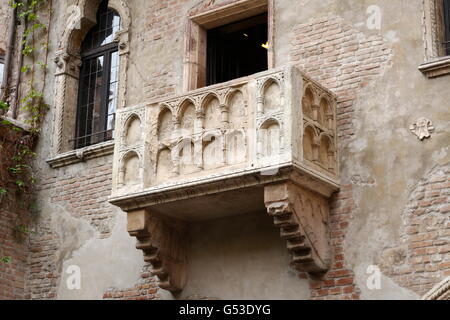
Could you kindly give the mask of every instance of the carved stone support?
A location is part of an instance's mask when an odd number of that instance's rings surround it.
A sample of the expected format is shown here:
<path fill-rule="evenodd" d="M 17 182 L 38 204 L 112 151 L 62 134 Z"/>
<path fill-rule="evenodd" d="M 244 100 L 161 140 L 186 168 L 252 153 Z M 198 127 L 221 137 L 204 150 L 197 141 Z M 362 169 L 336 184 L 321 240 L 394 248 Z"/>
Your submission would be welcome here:
<path fill-rule="evenodd" d="M 263 116 L 264 112 L 264 98 L 265 97 L 261 96 L 257 98 L 257 113 L 259 117 Z"/>
<path fill-rule="evenodd" d="M 182 222 L 153 214 L 148 210 L 144 210 L 128 211 L 128 231 L 130 235 L 137 238 L 137 249 L 143 250 L 144 256 L 144 260 L 152 265 L 153 269 L 152 274 L 158 277 L 160 282 L 158 287 L 173 292 L 182 291 L 186 284 L 187 278 L 187 245 L 188 241 L 187 236 L 186 227 Z"/>
<path fill-rule="evenodd" d="M 287 241 L 287 247 L 292 256 L 292 265 L 296 270 L 313 274 L 323 273 L 328 270 L 330 265 L 328 235 L 328 217 L 329 207 L 327 199 L 320 195 L 307 190 L 298 186 L 291 182 L 265 186 L 265 204 L 269 214 L 273 217 L 275 226 L 281 229 L 281 238 Z"/>
<path fill-rule="evenodd" d="M 224 128 L 228 129 L 229 127 L 229 113 L 228 106 L 223 104 L 224 105 L 220 105 L 221 117 L 221 121 L 223 125 Z"/>
<path fill-rule="evenodd" d="M 312 111 L 313 119 L 314 121 L 318 121 L 319 112 L 320 108 L 320 106 L 316 104 L 312 105 Z"/>

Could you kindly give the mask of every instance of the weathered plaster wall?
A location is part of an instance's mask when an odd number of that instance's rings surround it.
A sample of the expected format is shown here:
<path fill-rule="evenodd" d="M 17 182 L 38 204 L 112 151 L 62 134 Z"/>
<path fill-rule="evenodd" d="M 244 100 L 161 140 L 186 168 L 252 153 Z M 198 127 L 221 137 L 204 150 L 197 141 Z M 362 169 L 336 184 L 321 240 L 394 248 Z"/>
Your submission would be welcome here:
<path fill-rule="evenodd" d="M 304 279 L 299 279 L 297 272 L 289 267 L 290 259 L 284 241 L 280 239 L 278 230 L 274 228 L 272 219 L 265 211 L 242 217 L 234 217 L 227 219 L 221 219 L 192 226 L 190 235 L 192 240 L 189 256 L 190 261 L 188 274 L 189 280 L 187 287 L 182 293 L 180 298 L 252 299 L 309 299 L 309 293 L 308 282 Z"/>
<path fill-rule="evenodd" d="M 0 6 L 0 27 L 1 25 L 0 32 L 0 53 L 1 53 L 5 51 L 7 46 L 7 38 L 9 25 L 10 13 L 10 9 L 6 2 L 4 5 L 3 2 Z"/>
<path fill-rule="evenodd" d="M 397 2 L 382 1 L 304 1 L 299 4 L 304 10 L 293 11 L 287 6 L 278 11 L 278 16 L 285 26 L 277 29 L 282 39 L 276 44 L 280 49 L 277 62 L 286 61 L 288 42 L 282 35 L 299 21 L 307 21 L 314 15 L 316 23 L 312 28 L 321 28 L 320 16 L 329 21 L 337 15 L 350 27 L 377 43 L 384 42 L 393 54 L 388 68 L 378 68 L 377 64 L 370 68 L 369 79 L 362 78 L 363 84 L 358 86 L 350 105 L 353 110 L 341 120 L 341 130 L 348 125 L 349 140 L 341 139 L 341 176 L 343 185 L 352 185 L 355 207 L 351 213 L 354 219 L 350 224 L 345 243 L 345 254 L 348 267 L 355 271 L 358 284 L 362 292 L 362 298 L 410 298 L 423 293 L 445 276 L 445 272 L 438 273 L 433 280 L 424 281 L 419 287 L 413 282 L 394 283 L 383 277 L 382 290 L 368 290 L 365 284 L 368 276 L 366 272 L 368 265 L 379 265 L 383 250 L 399 243 L 404 234 L 402 212 L 409 206 L 409 197 L 421 178 L 426 176 L 438 164 L 444 165 L 449 162 L 448 151 L 448 134 L 449 111 L 444 92 L 449 80 L 448 76 L 430 81 L 416 69 L 423 61 L 422 1 Z M 409 126 L 422 116 L 433 120 L 437 128 L 432 140 L 421 142 L 409 132 Z M 374 3 L 381 8 L 382 17 L 381 30 L 368 30 L 366 9 Z M 343 57 L 353 68 L 359 64 L 358 50 L 362 49 L 366 53 L 374 50 L 375 42 L 369 48 L 354 47 L 355 54 Z M 445 221 L 433 245 L 439 250 L 448 244 Z M 338 59 L 335 70 L 324 74 L 318 70 L 318 79 L 322 78 L 327 82 L 328 78 L 342 75 Z M 335 56 L 333 47 L 311 56 L 311 60 Z M 304 48 L 317 48 L 321 35 L 304 44 Z M 324 34 L 329 40 L 340 39 L 338 30 Z M 318 68 L 314 63 L 305 64 L 302 57 L 298 60 L 308 70 Z M 449 254 L 443 254 L 442 261 L 449 261 Z M 431 203 L 438 212 L 440 203 Z M 441 215 L 441 219 L 448 222 L 448 215 Z M 402 289 L 400 285 L 416 292 L 415 293 Z M 415 272 L 414 277 L 420 277 L 420 271 Z M 422 262 L 422 267 L 428 269 L 427 263 Z M 448 266 L 442 264 L 443 269 L 448 270 Z M 297 35 L 302 39 L 300 29 Z M 405 246 L 413 246 L 406 241 Z M 336 88 L 339 92 L 339 79 Z M 330 81 L 334 87 L 336 81 Z M 306 51 L 301 49 L 300 55 Z M 357 80 L 357 75 L 351 78 Z M 352 61 L 354 55 L 357 59 Z"/>
<path fill-rule="evenodd" d="M 440 212 L 442 203 L 431 201 L 427 215 L 438 215 L 442 221 L 431 245 L 440 251 L 440 261 L 433 261 L 440 270 L 434 270 L 424 257 L 418 264 L 425 270 L 431 268 L 424 282 L 402 281 L 399 270 L 383 267 L 389 259 L 389 250 L 402 245 L 408 247 L 406 265 L 413 265 L 412 242 L 405 227 L 412 225 L 407 209 L 415 204 L 414 196 L 423 180 L 428 181 L 436 166 L 440 166 L 447 178 L 450 159 L 448 146 L 450 114 L 446 92 L 450 81 L 448 76 L 431 80 L 424 77 L 417 69 L 424 59 L 421 0 L 399 1 L 377 0 L 277 0 L 275 7 L 275 62 L 277 67 L 289 63 L 298 63 L 309 74 L 337 93 L 340 100 L 341 168 L 342 192 L 335 196 L 332 215 L 331 236 L 334 253 L 333 269 L 322 279 L 312 279 L 306 288 L 306 274 L 297 280 L 289 268 L 286 250 L 267 217 L 231 220 L 225 223 L 213 222 L 196 227 L 191 251 L 190 282 L 182 297 L 197 296 L 213 298 L 284 298 L 298 299 L 317 298 L 380 299 L 416 298 L 448 274 L 449 253 L 441 248 L 448 248 L 448 212 Z M 63 298 L 125 298 L 172 298 L 168 293 L 157 290 L 139 251 L 133 248 L 134 240 L 127 236 L 122 213 L 107 203 L 110 185 L 111 158 L 107 157 L 59 169 L 50 169 L 46 162 L 51 145 L 52 117 L 52 112 L 46 118 L 35 168 L 40 177 L 40 217 L 35 226 L 38 233 L 30 239 L 35 248 L 29 262 L 29 297 L 34 299 Z M 128 101 L 130 106 L 155 98 L 182 92 L 185 15 L 199 1 L 183 0 L 164 1 L 154 0 L 129 0 L 129 4 L 133 21 L 128 79 Z M 56 1 L 50 39 L 50 57 L 54 57 L 60 35 L 65 25 L 64 15 L 72 1 Z M 408 129 L 419 117 L 429 117 L 437 128 L 431 140 L 420 142 Z M 65 268 L 72 264 L 79 265 L 84 275 L 82 291 L 70 292 L 65 289 Z M 379 265 L 384 273 L 381 290 L 369 290 L 366 285 L 369 265 Z M 382 16 L 381 30 L 368 30 L 366 7 L 374 4 L 381 8 Z M 55 65 L 49 63 L 45 98 L 52 104 Z M 416 279 L 424 272 L 414 269 L 409 276 Z"/>

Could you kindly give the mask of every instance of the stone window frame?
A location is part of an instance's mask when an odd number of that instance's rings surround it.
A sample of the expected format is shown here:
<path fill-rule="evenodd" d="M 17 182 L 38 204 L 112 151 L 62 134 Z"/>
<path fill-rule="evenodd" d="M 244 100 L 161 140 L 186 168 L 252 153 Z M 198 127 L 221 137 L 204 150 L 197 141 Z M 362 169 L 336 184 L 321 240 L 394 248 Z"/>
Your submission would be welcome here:
<path fill-rule="evenodd" d="M 445 35 L 443 15 L 443 0 L 423 0 L 423 25 L 424 35 L 425 57 L 425 62 L 419 66 L 419 70 L 429 78 L 434 78 L 445 75 L 450 74 L 450 56 L 445 53 L 439 43 L 443 41 Z"/>
<path fill-rule="evenodd" d="M 199 10 L 191 10 L 186 21 L 186 27 L 184 47 L 183 88 L 183 92 L 188 92 L 206 86 L 206 70 L 207 30 L 218 27 L 264 13 L 268 13 L 268 40 L 269 44 L 268 53 L 268 70 L 275 68 L 274 49 L 274 0 L 240 0 L 232 3 L 227 3 L 216 6 L 209 6 L 203 7 Z"/>
<path fill-rule="evenodd" d="M 77 6 L 72 6 L 72 12 L 67 22 L 67 26 L 63 31 L 54 60 L 56 67 L 54 89 L 54 103 L 52 108 L 53 118 L 51 157 L 47 161 L 52 168 L 57 168 L 91 159 L 113 154 L 114 150 L 114 140 L 105 142 L 75 150 L 70 142 L 75 136 L 76 116 L 81 59 L 80 54 L 81 43 L 86 35 L 96 23 L 96 13 L 102 0 L 79 0 Z M 129 36 L 131 24 L 130 10 L 125 0 L 109 0 L 108 7 L 115 10 L 121 17 L 121 30 L 117 33 L 115 41 L 119 44 L 119 82 L 117 110 L 126 106 L 127 100 L 127 74 L 129 54 Z"/>

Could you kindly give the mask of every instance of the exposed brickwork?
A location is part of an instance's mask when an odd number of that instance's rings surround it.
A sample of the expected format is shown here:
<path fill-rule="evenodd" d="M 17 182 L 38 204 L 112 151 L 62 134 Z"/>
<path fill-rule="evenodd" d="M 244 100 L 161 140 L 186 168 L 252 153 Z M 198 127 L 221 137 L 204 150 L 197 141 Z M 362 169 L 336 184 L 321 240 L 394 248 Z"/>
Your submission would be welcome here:
<path fill-rule="evenodd" d="M 379 35 L 367 36 L 355 29 L 338 16 L 329 16 L 315 18 L 306 23 L 295 26 L 292 31 L 291 50 L 291 60 L 295 63 L 310 76 L 338 95 L 338 124 L 339 136 L 341 140 L 350 139 L 355 133 L 353 124 L 354 114 L 354 101 L 359 90 L 367 86 L 376 79 L 391 62 L 392 51 L 385 40 Z"/>
<path fill-rule="evenodd" d="M 353 124 L 355 109 L 354 105 L 358 92 L 379 77 L 391 62 L 392 52 L 386 41 L 379 35 L 367 36 L 355 29 L 338 16 L 329 16 L 314 18 L 303 24 L 296 25 L 292 30 L 291 47 L 291 61 L 295 63 L 307 74 L 335 93 L 338 97 L 338 131 L 340 142 L 344 143 L 355 135 L 355 129 Z M 360 299 L 360 291 L 356 286 L 353 271 L 347 268 L 344 253 L 344 244 L 346 232 L 351 221 L 355 204 L 353 198 L 352 185 L 342 187 L 342 191 L 333 198 L 330 220 L 331 243 L 333 252 L 333 262 L 331 270 L 323 277 L 310 280 L 311 294 L 312 299 Z"/>
<path fill-rule="evenodd" d="M 337 194 L 333 197 L 330 215 L 330 232 L 332 256 L 332 266 L 330 270 L 326 275 L 316 278 L 310 278 L 311 298 L 315 300 L 327 300 L 332 299 L 355 300 L 360 298 L 360 291 L 356 285 L 353 271 L 347 268 L 344 253 L 344 247 L 345 235 L 350 222 L 353 218 L 353 214 L 355 207 L 353 199 L 352 185 L 342 187 L 341 192 Z"/>
<path fill-rule="evenodd" d="M 152 300 L 159 299 L 161 295 L 157 294 L 159 289 L 156 277 L 151 276 L 151 265 L 147 265 L 143 267 L 142 273 L 138 282 L 134 287 L 125 289 L 120 289 L 112 288 L 108 289 L 105 293 L 103 297 L 106 300 Z"/>
<path fill-rule="evenodd" d="M 66 207 L 73 217 L 85 219 L 95 228 L 100 232 L 102 237 L 105 238 L 110 237 L 114 218 L 113 212 L 117 209 L 108 203 L 108 198 L 111 194 L 112 159 L 108 157 L 108 162 L 97 165 L 90 165 L 88 169 L 72 175 L 60 175 L 58 171 L 54 171 L 54 175 L 43 179 L 41 185 L 41 191 L 46 190 L 51 190 L 51 196 L 50 200 L 52 204 L 61 205 Z"/>
<path fill-rule="evenodd" d="M 29 223 L 28 201 L 16 195 L 15 188 L 7 183 L 11 177 L 8 168 L 15 151 L 15 142 L 22 138 L 22 133 L 12 130 L 7 126 L 0 124 L 0 186 L 6 189 L 8 193 L 4 195 L 0 195 L 0 259 L 8 256 L 11 260 L 7 263 L 0 262 L 0 300 L 5 299 L 24 299 L 25 277 L 27 266 L 28 244 L 27 239 L 27 235 L 16 228 L 20 226 L 27 228 Z"/>
<path fill-rule="evenodd" d="M 54 175 L 44 178 L 40 184 L 40 191 L 50 191 L 51 196 L 49 200 L 52 205 L 59 206 L 71 214 L 74 218 L 86 220 L 100 233 L 100 237 L 106 238 L 111 235 L 114 219 L 114 212 L 118 210 L 108 203 L 107 199 L 111 191 L 111 164 L 109 161 L 95 166 L 91 165 L 89 169 L 72 175 L 66 174 L 62 171 L 53 171 Z M 34 299 L 51 299 L 56 297 L 58 282 L 62 271 L 61 252 L 59 252 L 63 240 L 61 235 L 52 230 L 50 218 L 40 220 L 34 228 L 37 234 L 31 236 L 30 244 L 29 268 L 27 278 L 27 298 Z"/>
<path fill-rule="evenodd" d="M 24 225 L 24 216 L 28 215 L 28 212 L 24 210 L 16 210 L 13 212 L 6 210 L 0 209 L 0 258 L 7 256 L 11 258 L 10 262 L 5 263 L 0 262 L 0 300 L 9 299 L 24 299 L 25 275 L 27 268 L 28 242 L 26 235 L 14 230 L 14 227 L 20 225 Z"/>
<path fill-rule="evenodd" d="M 387 249 L 383 253 L 382 271 L 400 285 L 414 291 L 420 295 L 424 295 L 435 285 L 450 275 L 450 166 L 445 167 L 437 167 L 428 174 L 426 178 L 422 179 L 412 192 L 407 205 L 402 214 L 404 225 L 401 246 Z"/>
<path fill-rule="evenodd" d="M 179 59 L 180 52 L 176 48 L 180 50 L 184 50 L 184 40 L 185 16 L 186 14 L 184 6 L 188 0 L 172 0 L 170 1 L 152 1 L 146 9 L 149 13 L 149 17 L 147 21 L 146 30 L 142 35 L 142 46 L 151 49 L 157 46 L 167 46 L 171 50 L 164 50 L 164 55 L 156 66 L 157 69 L 143 79 L 145 79 L 144 89 L 145 97 L 150 100 L 156 98 L 173 95 L 176 92 L 177 80 L 180 76 L 174 66 L 173 61 Z M 172 59 L 167 59 L 169 54 Z M 161 63 L 166 60 L 168 63 Z"/>

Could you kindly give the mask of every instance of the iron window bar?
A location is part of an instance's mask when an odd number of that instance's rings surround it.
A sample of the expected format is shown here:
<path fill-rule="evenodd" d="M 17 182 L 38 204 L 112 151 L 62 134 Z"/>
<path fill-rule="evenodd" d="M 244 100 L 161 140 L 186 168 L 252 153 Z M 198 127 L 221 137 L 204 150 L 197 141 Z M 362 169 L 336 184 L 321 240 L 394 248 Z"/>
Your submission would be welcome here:
<path fill-rule="evenodd" d="M 115 130 L 113 129 L 109 129 L 111 130 L 107 130 L 79 137 L 72 139 L 69 140 L 70 143 L 75 142 L 77 143 L 85 139 L 91 138 L 97 136 L 104 134 L 105 136 L 110 133 L 111 134 L 111 138 L 107 138 L 103 139 L 103 142 L 109 141 L 113 139 L 113 134 Z M 85 147 L 86 146 L 92 145 L 92 143 L 86 143 Z"/>

